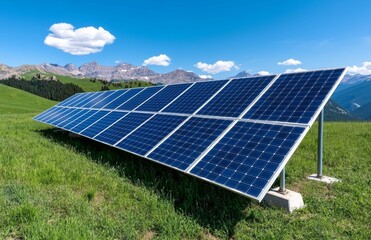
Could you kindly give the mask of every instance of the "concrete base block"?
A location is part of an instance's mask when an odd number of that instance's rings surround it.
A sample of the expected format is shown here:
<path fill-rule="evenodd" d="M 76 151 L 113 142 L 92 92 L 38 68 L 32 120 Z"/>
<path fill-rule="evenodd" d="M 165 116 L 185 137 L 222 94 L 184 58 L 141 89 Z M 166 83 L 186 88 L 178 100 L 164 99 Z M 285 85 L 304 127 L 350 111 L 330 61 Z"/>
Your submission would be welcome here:
<path fill-rule="evenodd" d="M 279 188 L 275 188 L 268 191 L 268 192 L 264 198 L 263 201 L 268 203 L 270 205 L 280 207 L 286 209 L 287 213 L 292 213 L 294 210 L 303 208 L 304 204 L 302 196 L 300 193 L 289 190 L 286 189 L 285 193 L 279 192 Z"/>
<path fill-rule="evenodd" d="M 313 174 L 309 176 L 308 175 L 307 179 L 312 180 L 313 180 L 326 183 L 329 184 L 335 183 L 337 182 L 341 182 L 341 180 L 336 178 L 326 176 L 318 177 L 317 178 L 317 174 Z"/>

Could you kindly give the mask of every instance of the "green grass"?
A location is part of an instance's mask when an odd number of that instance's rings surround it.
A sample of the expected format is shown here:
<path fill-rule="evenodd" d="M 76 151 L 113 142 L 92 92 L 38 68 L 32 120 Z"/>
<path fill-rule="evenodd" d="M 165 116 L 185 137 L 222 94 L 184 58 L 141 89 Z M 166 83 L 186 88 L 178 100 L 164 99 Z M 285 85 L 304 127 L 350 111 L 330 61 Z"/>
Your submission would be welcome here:
<path fill-rule="evenodd" d="M 40 73 L 43 75 L 49 76 L 53 75 L 57 77 L 57 79 L 63 83 L 72 83 L 77 85 L 81 87 L 85 92 L 100 91 L 103 85 L 100 81 L 93 82 L 88 78 L 76 78 L 68 76 L 59 75 L 47 73 Z M 136 80 L 132 80 L 127 82 L 122 82 L 122 87 L 119 87 L 114 85 L 110 85 L 109 88 L 112 90 L 124 88 L 152 86 L 154 84 L 152 84 L 148 82 Z M 41 72 L 35 71 L 37 70 L 32 70 L 27 72 L 22 75 L 26 80 L 30 80 L 36 74 Z"/>
<path fill-rule="evenodd" d="M 49 100 L 43 98 L 11 87 L 1 84 L 0 85 L 0 114 L 9 113 L 22 113 L 39 112 L 56 104 L 57 102 Z"/>
<path fill-rule="evenodd" d="M 66 133 L 54 131 L 52 127 L 30 120 L 37 113 L 12 113 L 1 111 L 0 134 L 0 238 L 49 239 L 224 239 L 232 238 L 239 239 L 368 239 L 371 235 L 370 225 L 371 203 L 370 179 L 371 167 L 371 122 L 343 123 L 325 123 L 324 174 L 343 179 L 341 183 L 329 185 L 306 180 L 306 176 L 316 171 L 316 142 L 317 128 L 313 127 L 287 166 L 287 188 L 301 192 L 307 207 L 292 214 L 285 213 L 282 209 L 272 208 L 247 199 L 223 189 L 149 161 L 83 138 L 71 138 Z"/>

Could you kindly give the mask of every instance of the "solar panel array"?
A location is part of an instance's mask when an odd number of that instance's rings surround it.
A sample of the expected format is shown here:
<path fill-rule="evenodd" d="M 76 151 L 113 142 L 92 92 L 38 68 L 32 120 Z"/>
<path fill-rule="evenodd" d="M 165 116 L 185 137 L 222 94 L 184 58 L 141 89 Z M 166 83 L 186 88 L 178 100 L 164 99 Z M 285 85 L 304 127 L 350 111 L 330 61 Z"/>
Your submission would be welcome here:
<path fill-rule="evenodd" d="M 246 78 L 179 84 L 122 90 L 76 94 L 35 117 L 34 119 L 138 155 L 252 198 L 261 201 L 307 132 L 345 74 L 345 68 Z"/>

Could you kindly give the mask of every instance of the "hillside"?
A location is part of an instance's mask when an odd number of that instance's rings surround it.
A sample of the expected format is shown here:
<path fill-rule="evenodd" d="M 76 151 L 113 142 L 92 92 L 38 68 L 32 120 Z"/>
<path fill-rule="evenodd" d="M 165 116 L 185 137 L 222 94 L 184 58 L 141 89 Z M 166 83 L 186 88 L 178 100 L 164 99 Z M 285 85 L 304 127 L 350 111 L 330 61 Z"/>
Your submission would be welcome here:
<path fill-rule="evenodd" d="M 343 179 L 341 183 L 327 185 L 307 180 L 306 176 L 316 171 L 316 157 L 317 129 L 314 125 L 286 167 L 286 180 L 287 188 L 299 191 L 303 196 L 306 208 L 289 215 L 280 209 L 267 207 L 228 191 L 152 162 L 83 138 L 71 138 L 62 132 L 55 132 L 50 126 L 30 120 L 38 113 L 26 113 L 35 102 L 40 101 L 37 108 L 39 112 L 55 103 L 15 90 L 1 85 L 0 103 L 0 116 L 0 239 L 247 239 L 337 239 L 341 238 L 358 239 L 366 239 L 370 236 L 369 223 L 371 191 L 366 191 L 369 187 L 369 174 L 371 170 L 371 150 L 369 145 L 363 143 L 371 141 L 371 123 L 325 123 L 324 148 L 324 174 Z M 9 108 L 11 103 L 16 103 L 17 107 Z"/>
<path fill-rule="evenodd" d="M 352 111 L 359 107 L 363 105 L 371 102 L 371 81 L 365 81 L 363 82 L 339 91 L 336 91 L 332 97 L 332 99 L 349 111 Z"/>
<path fill-rule="evenodd" d="M 351 113 L 347 110 L 346 110 L 338 104 L 332 100 L 330 99 L 328 103 L 326 105 L 324 110 L 325 112 L 325 121 L 354 121 L 362 119 L 357 117 L 356 117 Z"/>
<path fill-rule="evenodd" d="M 35 113 L 40 112 L 58 103 L 26 92 L 17 89 L 0 84 L 0 114 L 17 113 Z"/>
<path fill-rule="evenodd" d="M 371 118 L 371 102 L 368 103 L 358 108 L 353 111 L 352 112 L 353 115 L 358 117 L 362 119 L 369 120 L 370 122 Z"/>

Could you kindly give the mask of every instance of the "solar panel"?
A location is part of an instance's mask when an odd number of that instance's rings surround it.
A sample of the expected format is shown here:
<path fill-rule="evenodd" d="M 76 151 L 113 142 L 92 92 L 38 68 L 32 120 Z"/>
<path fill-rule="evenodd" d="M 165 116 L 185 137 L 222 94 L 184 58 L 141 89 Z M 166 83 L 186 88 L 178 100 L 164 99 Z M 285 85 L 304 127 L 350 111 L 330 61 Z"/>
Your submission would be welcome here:
<path fill-rule="evenodd" d="M 150 158 L 175 168 L 184 170 L 208 147 L 227 127 L 232 122 L 228 120 L 224 120 L 203 118 L 191 118 L 153 151 L 147 156 Z"/>
<path fill-rule="evenodd" d="M 245 78 L 232 80 L 218 95 L 203 108 L 201 110 L 198 114 L 207 115 L 222 116 L 235 117 L 239 116 L 246 108 L 263 90 L 273 80 L 274 76 L 267 76 L 265 77 Z"/>
<path fill-rule="evenodd" d="M 183 116 L 160 115 L 156 115 L 147 122 L 136 131 L 127 137 L 116 144 L 115 145 L 120 148 L 130 151 L 137 154 L 144 155 L 148 152 L 182 122 L 187 118 Z"/>
<path fill-rule="evenodd" d="M 94 138 L 100 141 L 108 144 L 113 145 L 123 138 L 124 137 L 142 123 L 150 117 L 153 116 L 150 114 L 134 113 L 130 113 L 115 123 L 107 129 L 102 132 Z"/>
<path fill-rule="evenodd" d="M 287 74 L 281 75 L 269 89 L 244 117 L 250 119 L 302 123 L 307 124 L 312 118 L 319 106 L 324 100 L 338 79 L 343 70 L 341 69 L 336 69 L 334 70 L 326 70 L 314 72 L 310 72 Z"/>
<path fill-rule="evenodd" d="M 132 98 L 123 104 L 118 107 L 117 109 L 124 110 L 132 110 L 142 104 L 149 99 L 158 92 L 162 90 L 164 87 L 162 86 L 158 86 L 160 87 L 151 87 L 145 88 L 140 92 Z"/>
<path fill-rule="evenodd" d="M 152 87 L 91 93 L 79 93 L 38 115 L 34 119 L 81 135 L 103 143 L 135 154 L 178 170 L 251 198 L 261 201 L 303 138 L 345 74 L 345 69 L 332 69 L 297 73 L 238 79 L 220 80 Z"/>
<path fill-rule="evenodd" d="M 196 83 L 188 90 L 181 96 L 163 110 L 163 112 L 186 113 L 191 114 L 193 113 L 212 96 L 224 85 L 229 81 L 223 80 L 222 81 L 204 82 L 200 82 Z M 192 99 L 192 101 L 189 100 Z"/>
<path fill-rule="evenodd" d="M 177 85 L 173 85 L 167 86 L 164 89 L 154 96 L 137 108 L 136 110 L 141 111 L 159 111 L 164 107 L 170 103 L 172 101 L 178 96 L 182 94 L 182 92 L 186 91 L 191 85 L 192 84 L 181 84 Z"/>

